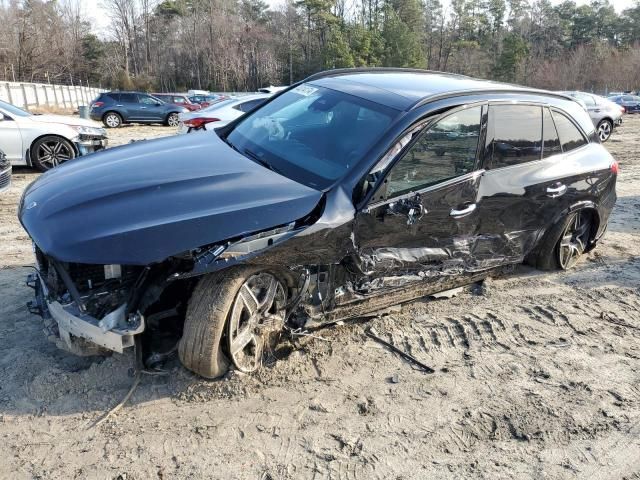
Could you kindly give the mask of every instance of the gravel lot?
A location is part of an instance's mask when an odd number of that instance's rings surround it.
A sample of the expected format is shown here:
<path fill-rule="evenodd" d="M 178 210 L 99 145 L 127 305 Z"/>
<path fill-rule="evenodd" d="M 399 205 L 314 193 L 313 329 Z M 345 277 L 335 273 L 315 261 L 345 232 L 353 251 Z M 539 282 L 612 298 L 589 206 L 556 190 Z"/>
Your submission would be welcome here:
<path fill-rule="evenodd" d="M 14 216 L 23 188 L 38 175 L 18 168 L 11 191 L 0 199 L 0 478 L 56 478 L 145 479 L 149 478 L 310 479 L 541 478 L 640 479 L 640 177 L 640 116 L 628 117 L 608 145 L 622 166 L 617 190 L 620 197 L 603 243 L 571 272 L 547 274 L 522 266 L 514 269 L 509 275 L 486 281 L 484 289 L 446 300 L 415 302 L 371 322 L 380 333 L 436 370 L 432 376 L 421 372 L 364 336 L 364 323 L 353 322 L 317 333 L 320 338 L 304 338 L 292 352 L 254 376 L 232 374 L 220 381 L 202 381 L 172 362 L 169 377 L 144 377 L 126 407 L 102 425 L 92 429 L 91 424 L 124 397 L 131 384 L 132 355 L 80 359 L 58 350 L 43 337 L 41 320 L 23 307 L 33 294 L 23 283 L 32 262 L 29 240 Z M 112 145 L 173 133 L 169 128 L 144 126 L 109 131 Z"/>

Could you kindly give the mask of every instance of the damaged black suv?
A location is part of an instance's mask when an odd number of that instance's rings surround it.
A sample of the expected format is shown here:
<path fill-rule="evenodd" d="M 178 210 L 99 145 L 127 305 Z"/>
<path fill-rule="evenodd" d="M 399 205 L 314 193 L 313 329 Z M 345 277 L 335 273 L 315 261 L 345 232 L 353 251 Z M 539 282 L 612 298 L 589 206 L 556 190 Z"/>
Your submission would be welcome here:
<path fill-rule="evenodd" d="M 177 345 L 180 358 L 185 367 L 209 379 L 223 374 L 231 364 L 244 372 L 259 368 L 264 351 L 284 328 L 311 328 L 480 280 L 496 267 L 526 261 L 542 269 L 568 269 L 603 236 L 615 199 L 617 164 L 600 143 L 588 114 L 579 103 L 560 94 L 439 73 L 393 69 L 335 70 L 317 74 L 287 89 L 256 110 L 217 131 L 142 142 L 101 152 L 80 162 L 70 162 L 43 175 L 26 190 L 20 206 L 19 218 L 34 242 L 38 273 L 28 281 L 37 291 L 30 308 L 42 314 L 61 345 L 79 355 L 136 346 L 146 355 Z"/>

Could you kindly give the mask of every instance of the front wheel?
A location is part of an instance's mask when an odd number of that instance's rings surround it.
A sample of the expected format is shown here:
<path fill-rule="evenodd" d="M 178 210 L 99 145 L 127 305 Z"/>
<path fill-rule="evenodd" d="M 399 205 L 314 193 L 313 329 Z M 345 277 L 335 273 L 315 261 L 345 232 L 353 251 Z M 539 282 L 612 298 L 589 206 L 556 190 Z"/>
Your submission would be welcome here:
<path fill-rule="evenodd" d="M 178 113 L 172 113 L 168 115 L 166 122 L 168 126 L 174 127 L 178 127 L 180 122 Z"/>
<path fill-rule="evenodd" d="M 43 172 L 52 169 L 60 164 L 75 158 L 76 154 L 74 147 L 69 141 L 61 137 L 55 136 L 46 136 L 37 140 L 33 145 L 31 149 L 31 159 L 34 167 Z"/>
<path fill-rule="evenodd" d="M 599 138 L 602 143 L 608 141 L 612 134 L 613 130 L 613 123 L 609 120 L 605 119 L 600 122 L 598 126 L 598 132 Z"/>
<path fill-rule="evenodd" d="M 182 364 L 190 370 L 206 378 L 214 378 L 224 375 L 231 364 L 242 372 L 253 372 L 261 366 L 264 350 L 273 344 L 275 338 L 283 328 L 285 319 L 286 290 L 278 278 L 271 273 L 245 267 L 237 267 L 203 277 L 198 284 L 189 302 L 183 333 L 179 346 L 179 354 Z"/>

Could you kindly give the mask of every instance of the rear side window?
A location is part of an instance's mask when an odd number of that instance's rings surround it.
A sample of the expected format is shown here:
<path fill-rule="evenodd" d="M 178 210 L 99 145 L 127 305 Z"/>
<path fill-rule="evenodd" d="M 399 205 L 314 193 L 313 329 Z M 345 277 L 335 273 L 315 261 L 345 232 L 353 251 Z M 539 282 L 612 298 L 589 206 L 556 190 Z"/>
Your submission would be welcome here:
<path fill-rule="evenodd" d="M 588 143 L 580 131 L 576 126 L 566 115 L 554 110 L 553 112 L 553 116 L 563 151 L 566 152 L 573 150 L 587 144 Z"/>
<path fill-rule="evenodd" d="M 550 112 L 548 108 L 543 108 L 543 158 L 547 158 L 562 152 L 560 140 Z"/>
<path fill-rule="evenodd" d="M 511 166 L 541 159 L 542 151 L 542 107 L 525 105 L 496 105 L 490 107 L 489 114 L 490 135 L 488 139 L 488 147 L 487 156 L 490 160 L 486 169 L 493 169 Z"/>
<path fill-rule="evenodd" d="M 138 103 L 138 99 L 136 94 L 130 93 L 121 93 L 120 96 L 120 100 L 121 102 L 132 103 Z"/>
<path fill-rule="evenodd" d="M 121 101 L 120 100 L 120 94 L 118 93 L 113 93 L 113 92 L 111 93 L 103 94 L 104 97 L 108 99 L 110 98 L 111 99 L 117 102 Z M 102 95 L 101 96 L 102 98 Z M 99 98 L 100 100 L 100 97 Z"/>

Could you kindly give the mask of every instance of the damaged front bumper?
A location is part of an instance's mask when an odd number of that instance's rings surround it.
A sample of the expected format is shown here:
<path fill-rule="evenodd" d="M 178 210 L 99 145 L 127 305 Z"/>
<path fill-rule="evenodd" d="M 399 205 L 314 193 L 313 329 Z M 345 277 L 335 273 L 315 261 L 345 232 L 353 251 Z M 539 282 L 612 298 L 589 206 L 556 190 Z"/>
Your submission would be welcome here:
<path fill-rule="evenodd" d="M 126 305 L 123 305 L 100 320 L 82 312 L 75 302 L 64 304 L 50 298 L 46 283 L 38 272 L 28 276 L 27 285 L 35 289 L 36 299 L 28 304 L 31 312 L 41 315 L 45 320 L 53 320 L 56 328 L 49 332 L 54 338 L 58 346 L 78 355 L 94 355 L 102 348 L 120 353 L 126 348 L 134 345 L 134 336 L 143 332 L 145 328 L 144 318 L 140 313 L 125 318 Z"/>
<path fill-rule="evenodd" d="M 90 154 L 107 148 L 108 142 L 106 136 L 98 136 L 94 135 L 80 134 L 74 141 L 80 155 L 82 156 Z"/>

